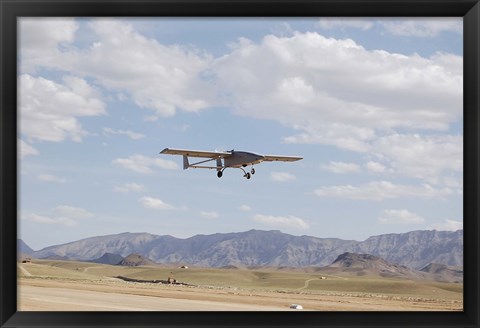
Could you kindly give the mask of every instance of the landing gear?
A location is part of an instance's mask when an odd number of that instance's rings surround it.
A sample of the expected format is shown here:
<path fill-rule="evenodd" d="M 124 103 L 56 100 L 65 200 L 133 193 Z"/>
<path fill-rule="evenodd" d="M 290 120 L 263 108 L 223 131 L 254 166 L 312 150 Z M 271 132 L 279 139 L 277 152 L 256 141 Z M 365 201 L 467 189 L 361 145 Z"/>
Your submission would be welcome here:
<path fill-rule="evenodd" d="M 244 169 L 240 167 L 240 169 L 244 172 L 244 176 L 243 177 L 247 178 L 245 179 L 249 179 L 251 178 L 251 174 L 250 173 L 245 171 Z"/>
<path fill-rule="evenodd" d="M 246 172 L 244 168 L 240 167 L 237 167 L 243 171 L 244 175 L 243 177 L 245 177 L 247 179 L 251 179 L 252 175 L 255 174 L 255 169 L 252 167 L 250 172 Z M 223 176 L 223 171 L 226 169 L 224 168 L 222 169 L 217 171 L 217 177 L 220 178 Z"/>

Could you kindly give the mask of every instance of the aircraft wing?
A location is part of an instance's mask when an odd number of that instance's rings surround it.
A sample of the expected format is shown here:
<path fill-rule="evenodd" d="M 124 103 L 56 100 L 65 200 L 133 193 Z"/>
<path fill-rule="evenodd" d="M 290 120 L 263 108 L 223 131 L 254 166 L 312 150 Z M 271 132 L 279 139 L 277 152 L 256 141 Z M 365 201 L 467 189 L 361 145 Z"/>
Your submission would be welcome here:
<path fill-rule="evenodd" d="M 213 158 L 223 158 L 232 155 L 232 153 L 230 152 L 214 152 L 208 151 L 194 150 L 178 149 L 170 148 L 166 148 L 160 152 L 161 154 L 180 155 L 185 155 L 189 157 Z"/>
<path fill-rule="evenodd" d="M 299 160 L 303 159 L 303 157 L 295 156 L 285 156 L 269 155 L 265 155 L 263 160 L 266 161 L 281 161 L 290 162 Z"/>

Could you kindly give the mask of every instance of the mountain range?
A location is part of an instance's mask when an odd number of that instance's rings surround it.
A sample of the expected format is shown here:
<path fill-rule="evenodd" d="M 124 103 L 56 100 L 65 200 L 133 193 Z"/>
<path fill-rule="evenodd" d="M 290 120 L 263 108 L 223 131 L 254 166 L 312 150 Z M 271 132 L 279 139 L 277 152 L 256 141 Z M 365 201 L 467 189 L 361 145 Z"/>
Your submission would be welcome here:
<path fill-rule="evenodd" d="M 21 254 L 29 255 L 35 252 L 34 251 L 34 250 L 27 245 L 23 240 L 19 239 L 17 241 L 18 253 Z"/>
<path fill-rule="evenodd" d="M 157 263 L 181 263 L 205 267 L 248 266 L 302 267 L 331 265 L 341 254 L 348 253 L 369 254 L 401 266 L 419 270 L 432 263 L 453 267 L 463 267 L 463 230 L 453 231 L 414 231 L 406 233 L 373 236 L 363 241 L 346 240 L 335 238 L 320 238 L 309 236 L 295 236 L 277 231 L 250 230 L 245 232 L 231 233 L 219 233 L 208 235 L 197 235 L 184 239 L 166 235 L 155 235 L 148 233 L 126 233 L 88 238 L 60 245 L 51 246 L 34 252 L 23 241 L 19 240 L 19 249 L 35 258 L 65 258 L 84 261 L 94 261 L 105 257 L 111 261 L 126 257 L 133 253 L 143 256 Z"/>

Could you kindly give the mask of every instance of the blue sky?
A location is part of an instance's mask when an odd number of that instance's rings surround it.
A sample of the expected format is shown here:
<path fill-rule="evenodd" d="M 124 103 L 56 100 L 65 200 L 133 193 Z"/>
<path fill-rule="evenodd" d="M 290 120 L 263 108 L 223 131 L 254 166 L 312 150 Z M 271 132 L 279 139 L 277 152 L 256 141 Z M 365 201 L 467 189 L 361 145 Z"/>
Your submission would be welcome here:
<path fill-rule="evenodd" d="M 290 234 L 363 240 L 372 235 L 430 229 L 461 230 L 463 219 L 463 101 L 462 18 L 398 19 L 285 18 L 259 19 L 199 19 L 181 18 L 135 19 L 21 18 L 19 25 L 19 156 L 19 237 L 36 249 L 92 236 L 129 232 L 146 232 L 183 238 L 199 234 L 246 231 L 250 229 L 279 230 Z M 239 169 L 227 169 L 219 180 L 213 170 L 183 169 L 181 157 L 158 154 L 165 147 L 207 150 L 243 150 L 266 154 L 304 156 L 302 161 L 291 163 L 264 163 L 257 166 L 255 175 L 247 181 Z"/>

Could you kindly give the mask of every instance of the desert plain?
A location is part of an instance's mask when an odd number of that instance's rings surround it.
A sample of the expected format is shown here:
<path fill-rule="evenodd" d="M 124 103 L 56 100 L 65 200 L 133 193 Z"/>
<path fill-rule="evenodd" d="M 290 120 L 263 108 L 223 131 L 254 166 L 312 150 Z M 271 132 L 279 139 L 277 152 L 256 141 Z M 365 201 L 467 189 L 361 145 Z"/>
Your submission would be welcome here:
<path fill-rule="evenodd" d="M 340 272 L 321 272 L 287 268 L 207 268 L 168 266 L 156 266 L 128 267 L 85 262 L 51 260 L 32 260 L 32 263 L 18 263 L 18 275 L 17 284 L 18 302 L 17 307 L 19 311 L 463 311 L 463 283 L 440 282 L 423 279 L 411 279 L 386 277 Z M 174 278 L 177 284 L 162 283 L 169 278 Z M 301 305 L 301 310 L 291 308 L 292 303 Z"/>

